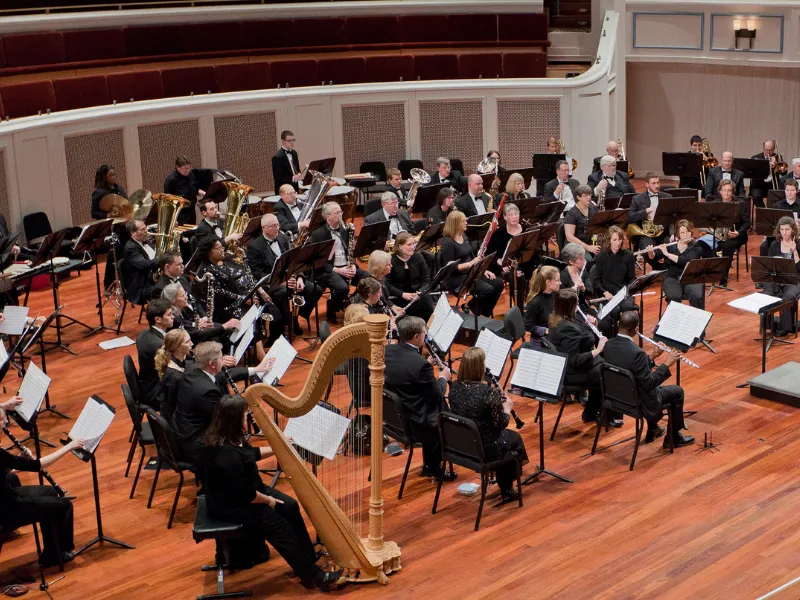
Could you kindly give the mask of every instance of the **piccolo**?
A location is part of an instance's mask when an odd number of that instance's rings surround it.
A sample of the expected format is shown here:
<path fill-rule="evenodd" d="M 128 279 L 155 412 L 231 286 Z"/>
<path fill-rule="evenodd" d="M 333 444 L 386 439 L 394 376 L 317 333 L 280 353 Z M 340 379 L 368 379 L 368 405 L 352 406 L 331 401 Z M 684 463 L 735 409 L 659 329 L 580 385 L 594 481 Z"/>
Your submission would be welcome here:
<path fill-rule="evenodd" d="M 38 460 L 32 452 L 25 446 L 6 428 L 2 431 L 9 439 L 12 443 L 23 455 L 32 460 Z M 60 487 L 54 479 L 45 468 L 40 467 L 39 471 L 42 475 L 53 487 L 60 498 L 68 497 L 67 491 Z"/>
<path fill-rule="evenodd" d="M 674 350 L 663 343 L 655 341 L 640 333 L 639 332 L 639 337 L 648 342 L 667 352 L 671 352 Z M 684 362 L 691 367 L 699 369 L 701 367 L 689 359 L 684 356 L 683 354 L 679 353 L 680 360 Z"/>
<path fill-rule="evenodd" d="M 593 324 L 588 321 L 588 319 L 581 309 L 578 307 L 576 310 L 583 318 L 586 324 L 590 329 L 599 339 L 603 337 L 603 335 Z"/>
<path fill-rule="evenodd" d="M 499 389 L 504 400 L 508 398 L 504 390 L 502 390 L 496 377 L 486 368 L 486 376 L 489 380 L 490 384 Z M 522 429 L 525 424 L 518 416 L 515 410 L 511 408 L 510 412 L 510 416 L 514 419 L 515 423 L 516 429 Z"/>

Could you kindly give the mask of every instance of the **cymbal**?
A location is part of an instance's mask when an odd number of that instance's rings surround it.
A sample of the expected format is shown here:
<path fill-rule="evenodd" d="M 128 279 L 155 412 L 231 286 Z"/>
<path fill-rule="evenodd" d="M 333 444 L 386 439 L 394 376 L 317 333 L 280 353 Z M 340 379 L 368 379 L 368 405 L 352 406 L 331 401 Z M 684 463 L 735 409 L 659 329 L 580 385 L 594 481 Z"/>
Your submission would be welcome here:
<path fill-rule="evenodd" d="M 112 216 L 122 216 L 132 212 L 131 203 L 124 197 L 118 194 L 106 194 L 100 200 L 99 205 L 100 209 Z"/>
<path fill-rule="evenodd" d="M 129 200 L 133 208 L 133 218 L 141 220 L 145 218 L 149 215 L 152 205 L 152 194 L 149 190 L 141 189 L 132 193 Z"/>

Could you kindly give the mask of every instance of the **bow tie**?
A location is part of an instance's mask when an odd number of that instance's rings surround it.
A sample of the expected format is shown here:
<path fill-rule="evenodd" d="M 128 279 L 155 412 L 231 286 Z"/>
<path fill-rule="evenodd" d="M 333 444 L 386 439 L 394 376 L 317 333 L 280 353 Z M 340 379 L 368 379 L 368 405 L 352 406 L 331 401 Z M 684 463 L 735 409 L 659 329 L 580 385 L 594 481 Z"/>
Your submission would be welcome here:
<path fill-rule="evenodd" d="M 654 197 L 658 198 L 658 194 L 650 193 L 649 192 L 649 197 L 653 198 Z"/>
<path fill-rule="evenodd" d="M 727 170 L 723 170 L 722 173 L 729 173 L 732 171 Z"/>

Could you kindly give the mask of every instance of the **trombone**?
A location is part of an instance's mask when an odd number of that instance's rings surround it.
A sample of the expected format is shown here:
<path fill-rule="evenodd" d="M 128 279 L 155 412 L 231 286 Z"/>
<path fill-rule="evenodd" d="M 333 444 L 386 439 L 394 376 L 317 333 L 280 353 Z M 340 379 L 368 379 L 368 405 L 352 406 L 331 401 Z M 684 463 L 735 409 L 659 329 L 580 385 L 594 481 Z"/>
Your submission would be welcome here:
<path fill-rule="evenodd" d="M 706 183 L 706 170 L 718 166 L 719 162 L 714 156 L 712 152 L 711 153 L 710 143 L 708 139 L 704 137 L 702 140 L 701 152 L 702 158 L 702 162 L 700 172 L 700 177 L 702 186 L 705 187 Z"/>
<path fill-rule="evenodd" d="M 777 140 L 774 140 L 775 166 L 771 169 L 773 189 L 778 191 L 780 188 L 780 177 L 788 173 L 789 168 L 788 163 L 786 163 L 778 149 Z"/>

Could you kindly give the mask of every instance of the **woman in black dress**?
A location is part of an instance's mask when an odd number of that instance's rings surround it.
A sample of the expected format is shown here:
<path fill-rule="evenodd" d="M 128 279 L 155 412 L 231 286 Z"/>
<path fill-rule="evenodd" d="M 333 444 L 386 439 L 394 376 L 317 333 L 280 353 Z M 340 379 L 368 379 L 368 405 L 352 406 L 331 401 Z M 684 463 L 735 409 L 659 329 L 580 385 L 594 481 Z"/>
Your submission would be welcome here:
<path fill-rule="evenodd" d="M 676 225 L 679 241 L 671 244 L 662 244 L 656 248 L 648 247 L 648 256 L 651 261 L 657 261 L 668 271 L 662 282 L 662 290 L 668 302 L 681 302 L 682 297 L 686 296 L 693 307 L 703 309 L 705 297 L 702 284 L 695 284 L 681 285 L 680 278 L 686 265 L 689 261 L 701 258 L 702 254 L 702 246 L 692 240 L 692 234 L 693 226 L 688 220 L 682 219 Z"/>
<path fill-rule="evenodd" d="M 434 310 L 433 303 L 429 295 L 418 298 L 418 292 L 430 283 L 430 274 L 425 260 L 421 254 L 414 251 L 416 240 L 409 232 L 402 232 L 397 235 L 390 263 L 390 270 L 384 279 L 388 288 L 390 297 L 398 307 L 404 308 L 414 299 L 413 305 L 403 313 L 412 316 L 418 316 L 427 322 Z"/>
<path fill-rule="evenodd" d="M 769 256 L 787 258 L 792 259 L 800 275 L 800 246 L 796 242 L 798 231 L 793 219 L 789 217 L 780 217 L 775 229 L 775 239 L 769 247 Z M 784 300 L 800 298 L 800 285 L 794 284 L 777 285 L 773 284 L 765 284 L 764 293 L 773 296 L 779 296 Z M 775 334 L 779 337 L 783 337 L 794 329 L 792 321 L 792 310 L 781 310 L 779 329 Z"/>
<path fill-rule="evenodd" d="M 509 178 L 506 184 L 505 191 L 507 195 L 507 200 L 518 200 L 530 198 L 530 195 L 525 190 L 525 185 L 523 176 L 518 173 L 512 173 Z M 496 197 L 495 202 L 498 203 L 502 195 L 502 193 Z"/>
<path fill-rule="evenodd" d="M 296 500 L 263 484 L 259 474 L 257 462 L 274 454 L 270 447 L 253 447 L 246 440 L 246 400 L 238 395 L 226 395 L 221 398 L 214 412 L 214 416 L 205 438 L 206 446 L 202 462 L 206 472 L 207 504 L 210 515 L 217 519 L 242 524 L 249 534 L 261 537 L 272 545 L 287 562 L 306 588 L 312 589 L 316 587 L 326 592 L 339 579 L 343 570 L 327 573 L 316 565 L 317 558 Z"/>
<path fill-rule="evenodd" d="M 561 270 L 561 287 L 575 289 L 579 299 L 579 307 L 583 313 L 587 315 L 593 325 L 598 326 L 593 316 L 594 312 L 588 301 L 593 294 L 592 282 L 589 276 L 587 262 L 583 248 L 577 244 L 568 243 L 560 250 L 559 259 L 568 265 Z"/>
<path fill-rule="evenodd" d="M 183 197 L 191 203 L 184 209 L 179 212 L 177 220 L 178 224 L 184 225 L 188 223 L 193 224 L 196 222 L 196 216 L 195 207 L 198 197 L 202 198 L 205 194 L 205 191 L 200 189 L 198 183 L 192 170 L 192 164 L 186 156 L 180 155 L 176 157 L 175 168 L 171 174 L 167 177 L 164 183 L 164 192 L 166 193 Z"/>
<path fill-rule="evenodd" d="M 448 187 L 439 190 L 437 194 L 436 203 L 427 213 L 427 220 L 429 224 L 433 224 L 444 223 L 451 212 L 453 212 L 453 205 L 455 201 L 455 193 L 452 188 Z"/>
<path fill-rule="evenodd" d="M 631 251 L 623 248 L 624 236 L 622 229 L 616 226 L 610 226 L 604 236 L 603 250 L 597 255 L 591 274 L 594 295 L 598 297 L 602 296 L 609 300 L 620 290 L 635 280 L 635 257 Z M 612 322 L 616 322 L 623 311 L 637 310 L 633 298 L 629 296 L 622 301 L 607 317 Z"/>
<path fill-rule="evenodd" d="M 156 353 L 154 361 L 156 371 L 161 379 L 160 386 L 161 403 L 160 408 L 160 414 L 170 424 L 177 402 L 177 387 L 185 372 L 195 369 L 194 361 L 189 357 L 193 344 L 189 334 L 183 329 L 172 329 L 166 333 L 163 344 Z"/>
<path fill-rule="evenodd" d="M 524 444 L 520 434 L 507 428 L 513 403 L 500 389 L 486 384 L 485 352 L 480 347 L 475 347 L 465 350 L 458 373 L 458 380 L 451 383 L 449 399 L 451 412 L 474 421 L 479 431 L 487 461 L 499 460 L 515 451 L 520 460 L 520 465 L 526 464 L 528 460 Z M 503 499 L 508 500 L 518 500 L 518 495 L 512 488 L 514 480 L 520 475 L 515 463 L 510 463 L 496 471 L 496 477 Z"/>
<path fill-rule="evenodd" d="M 592 261 L 601 248 L 596 244 L 596 237 L 588 235 L 588 227 L 591 219 L 597 211 L 597 207 L 591 202 L 592 189 L 584 184 L 575 188 L 575 205 L 566 212 L 564 219 L 564 228 L 565 238 L 568 243 L 574 243 L 579 245 L 585 250 L 587 261 Z"/>
<path fill-rule="evenodd" d="M 457 261 L 445 279 L 445 285 L 449 291 L 456 292 L 464 282 L 471 267 L 480 260 L 475 254 L 466 235 L 467 224 L 465 214 L 459 211 L 454 211 L 448 216 L 444 229 L 440 252 L 443 265 L 453 260 Z M 472 290 L 473 296 L 468 305 L 471 310 L 479 315 L 491 317 L 495 305 L 503 290 L 503 282 L 494 273 L 487 269 L 484 274 L 473 286 Z"/>
<path fill-rule="evenodd" d="M 602 398 L 600 383 L 600 365 L 604 360 L 600 357 L 608 338 L 602 336 L 595 346 L 596 337 L 586 324 L 580 321 L 576 316 L 578 304 L 578 296 L 574 289 L 566 288 L 555 293 L 553 311 L 550 317 L 548 338 L 558 351 L 568 355 L 564 384 L 572 386 L 584 386 L 588 391 L 588 399 L 581 418 L 586 423 L 594 422 L 599 416 Z M 611 422 L 616 426 L 617 422 Z"/>
<path fill-rule="evenodd" d="M 554 295 L 561 287 L 561 280 L 560 273 L 555 266 L 542 266 L 534 273 L 526 303 L 524 316 L 525 328 L 531 334 L 532 340 L 544 338 L 548 334 L 549 318 L 553 309 L 553 301 Z"/>

